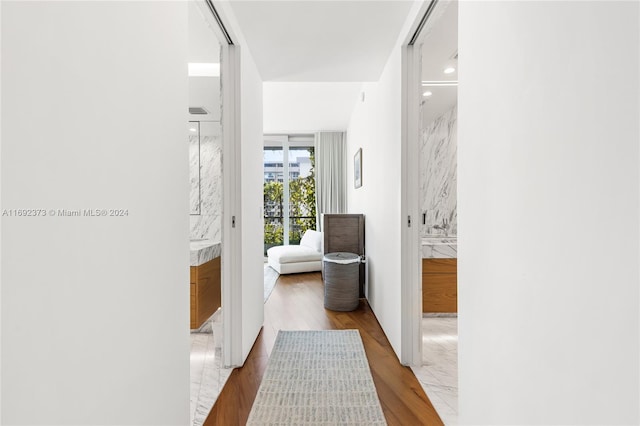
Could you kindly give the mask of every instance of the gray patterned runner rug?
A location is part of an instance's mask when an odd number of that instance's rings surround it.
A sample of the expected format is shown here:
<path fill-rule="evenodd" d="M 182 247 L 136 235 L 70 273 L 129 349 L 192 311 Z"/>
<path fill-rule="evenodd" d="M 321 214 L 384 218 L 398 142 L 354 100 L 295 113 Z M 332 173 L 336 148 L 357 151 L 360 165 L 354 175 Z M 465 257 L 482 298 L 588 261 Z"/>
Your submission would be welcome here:
<path fill-rule="evenodd" d="M 358 330 L 326 330 L 322 331 L 279 331 L 261 384 L 246 425 L 252 426 L 277 425 L 386 425 L 386 423 L 371 374 L 361 338 Z"/>

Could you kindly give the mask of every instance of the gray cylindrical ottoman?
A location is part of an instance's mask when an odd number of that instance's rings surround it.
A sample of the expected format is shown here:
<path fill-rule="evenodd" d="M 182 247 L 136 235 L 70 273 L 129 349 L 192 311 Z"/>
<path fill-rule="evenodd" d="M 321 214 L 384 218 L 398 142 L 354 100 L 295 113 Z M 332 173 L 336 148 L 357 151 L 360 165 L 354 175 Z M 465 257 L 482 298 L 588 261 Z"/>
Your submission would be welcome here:
<path fill-rule="evenodd" d="M 338 311 L 351 311 L 357 309 L 359 302 L 359 272 L 360 256 L 353 253 L 337 252 L 327 254 L 323 257 L 325 294 L 324 303 L 324 307 L 331 310 Z"/>

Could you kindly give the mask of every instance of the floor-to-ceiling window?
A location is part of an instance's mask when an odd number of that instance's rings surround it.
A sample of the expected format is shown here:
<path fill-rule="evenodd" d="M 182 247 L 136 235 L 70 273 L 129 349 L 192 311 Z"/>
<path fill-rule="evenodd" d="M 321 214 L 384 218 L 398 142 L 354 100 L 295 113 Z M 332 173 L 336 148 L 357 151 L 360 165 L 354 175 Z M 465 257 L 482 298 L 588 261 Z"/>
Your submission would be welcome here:
<path fill-rule="evenodd" d="M 273 246 L 278 245 L 298 244 L 302 236 L 307 229 L 316 229 L 316 213 L 313 136 L 307 135 L 279 135 L 277 136 L 265 136 L 265 144 L 263 160 L 264 170 L 264 251 Z"/>

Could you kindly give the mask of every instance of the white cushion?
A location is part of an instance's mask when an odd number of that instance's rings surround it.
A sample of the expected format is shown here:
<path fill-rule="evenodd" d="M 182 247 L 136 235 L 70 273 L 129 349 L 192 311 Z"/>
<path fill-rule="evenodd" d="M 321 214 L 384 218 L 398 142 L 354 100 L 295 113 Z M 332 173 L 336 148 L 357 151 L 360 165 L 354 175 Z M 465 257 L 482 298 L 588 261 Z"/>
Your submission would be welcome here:
<path fill-rule="evenodd" d="M 300 246 L 305 246 L 314 249 L 315 251 L 322 252 L 322 233 L 314 230 L 306 230 L 300 241 Z"/>
<path fill-rule="evenodd" d="M 305 262 L 287 263 L 283 264 L 275 263 L 269 258 L 269 265 L 274 269 L 280 274 L 286 274 L 299 273 L 321 271 L 322 265 L 322 261 Z"/>
<path fill-rule="evenodd" d="M 323 256 L 320 252 L 308 247 L 304 246 L 288 245 L 290 246 L 275 246 L 268 249 L 267 253 L 270 262 L 274 261 L 281 264 L 311 261 L 321 261 Z"/>

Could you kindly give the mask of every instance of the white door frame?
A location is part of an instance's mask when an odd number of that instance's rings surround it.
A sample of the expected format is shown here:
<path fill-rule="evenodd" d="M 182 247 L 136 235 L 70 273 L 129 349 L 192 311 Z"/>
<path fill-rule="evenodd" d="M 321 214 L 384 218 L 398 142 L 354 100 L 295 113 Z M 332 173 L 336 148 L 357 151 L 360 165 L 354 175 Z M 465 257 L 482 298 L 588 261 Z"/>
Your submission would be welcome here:
<path fill-rule="evenodd" d="M 401 241 L 401 351 L 402 357 L 401 362 L 405 365 L 419 366 L 422 362 L 421 328 L 422 302 L 419 205 L 419 156 L 420 152 L 419 141 L 419 90 L 421 82 L 420 75 L 420 46 L 406 45 L 402 49 L 402 134 L 401 163 L 402 176 L 401 181 L 401 217 L 406 221 L 402 228 Z"/>
<path fill-rule="evenodd" d="M 401 186 L 401 217 L 405 222 L 402 228 L 401 239 L 401 362 L 405 365 L 422 366 L 422 262 L 420 232 L 421 223 L 420 218 L 420 127 L 421 52 L 422 42 L 426 36 L 425 25 L 434 11 L 436 16 L 442 9 L 438 4 L 446 6 L 449 0 L 430 0 L 423 3 L 402 48 L 402 123 L 401 162 L 402 171 Z"/>

